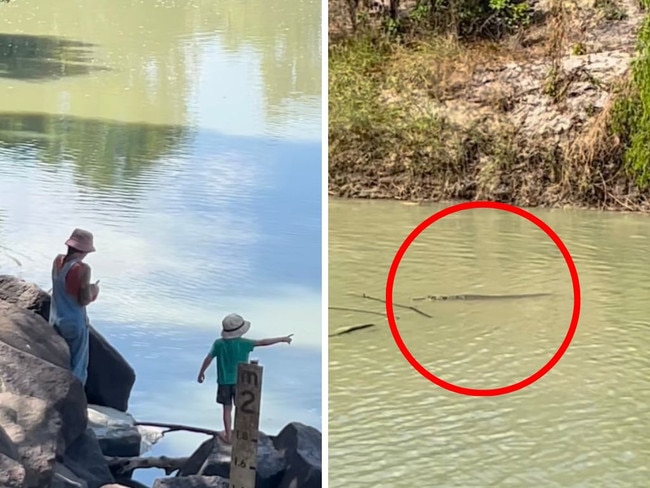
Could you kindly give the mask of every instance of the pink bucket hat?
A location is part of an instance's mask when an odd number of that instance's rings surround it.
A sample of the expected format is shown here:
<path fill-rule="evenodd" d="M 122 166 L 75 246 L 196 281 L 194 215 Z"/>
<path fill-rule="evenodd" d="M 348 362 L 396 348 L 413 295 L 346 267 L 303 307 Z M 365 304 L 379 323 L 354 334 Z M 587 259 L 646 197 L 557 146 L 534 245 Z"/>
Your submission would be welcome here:
<path fill-rule="evenodd" d="M 93 234 L 90 232 L 82 229 L 76 228 L 72 233 L 70 237 L 64 244 L 75 249 L 82 252 L 88 253 L 95 252 L 95 248 L 93 244 Z"/>

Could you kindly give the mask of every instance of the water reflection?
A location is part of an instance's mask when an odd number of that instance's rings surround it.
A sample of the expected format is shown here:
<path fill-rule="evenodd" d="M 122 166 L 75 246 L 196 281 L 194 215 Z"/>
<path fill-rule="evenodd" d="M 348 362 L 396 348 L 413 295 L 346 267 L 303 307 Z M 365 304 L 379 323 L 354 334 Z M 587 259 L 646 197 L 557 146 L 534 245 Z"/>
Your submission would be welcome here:
<path fill-rule="evenodd" d="M 107 68 L 94 65 L 92 56 L 93 44 L 71 40 L 59 37 L 11 34 L 0 34 L 0 77 L 22 80 L 33 80 L 56 79 L 68 76 L 77 76 L 99 71 L 107 70 Z"/>
<path fill-rule="evenodd" d="M 29 150 L 39 163 L 57 168 L 72 163 L 79 183 L 98 189 L 108 190 L 112 188 L 135 189 L 140 178 L 158 162 L 172 156 L 187 140 L 190 131 L 184 127 L 136 123 L 126 123 L 79 118 L 61 115 L 0 113 L 0 146 L 16 153 Z"/>
<path fill-rule="evenodd" d="M 232 52 L 241 52 L 247 46 L 252 46 L 261 53 L 260 70 L 265 81 L 264 90 L 267 109 L 270 117 L 279 117 L 283 112 L 282 108 L 289 100 L 301 97 L 321 97 L 321 55 L 320 2 L 315 0 L 279 5 L 275 2 L 257 0 L 243 5 L 239 2 L 227 1 L 225 15 L 219 20 L 226 26 L 223 30 L 223 43 L 226 50 Z"/>
<path fill-rule="evenodd" d="M 6 110 L 71 113 L 87 117 L 98 116 L 185 126 L 196 112 L 213 127 L 223 131 L 210 122 L 216 115 L 201 113 L 205 106 L 221 98 L 234 99 L 233 105 L 244 107 L 253 102 L 261 103 L 265 119 L 273 125 L 294 123 L 294 118 L 310 124 L 320 113 L 321 61 L 320 4 L 317 0 L 298 2 L 215 2 L 200 0 L 185 2 L 159 1 L 152 4 L 129 0 L 93 1 L 91 17 L 86 3 L 70 0 L 54 3 L 21 0 L 4 8 L 3 30 L 7 31 L 0 40 L 0 73 L 14 80 L 25 79 L 44 81 L 84 74 L 104 74 L 87 78 L 83 83 L 60 85 L 59 95 L 40 99 L 38 105 L 15 103 L 21 99 L 34 99 L 28 87 L 14 85 L 0 94 L 0 101 Z M 37 36 L 30 32 L 35 24 L 48 35 Z M 240 89 L 234 89 L 227 83 L 236 79 Z M 245 59 L 251 69 L 241 70 Z M 259 91 L 262 96 L 251 96 L 250 91 Z M 65 33 L 66 39 L 57 37 L 57 33 Z M 218 66 L 219 70 L 213 72 L 211 66 Z"/>

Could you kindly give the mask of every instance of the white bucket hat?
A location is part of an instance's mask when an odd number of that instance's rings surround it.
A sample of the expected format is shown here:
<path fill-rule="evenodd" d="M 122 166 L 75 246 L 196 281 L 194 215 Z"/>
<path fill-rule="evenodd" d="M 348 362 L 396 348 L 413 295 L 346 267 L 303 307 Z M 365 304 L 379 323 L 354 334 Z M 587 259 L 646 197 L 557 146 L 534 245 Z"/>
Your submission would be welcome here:
<path fill-rule="evenodd" d="M 243 317 L 235 313 L 230 313 L 222 321 L 222 327 L 223 329 L 221 334 L 222 338 L 227 339 L 235 338 L 243 336 L 250 328 L 251 324 L 250 322 L 243 319 Z"/>

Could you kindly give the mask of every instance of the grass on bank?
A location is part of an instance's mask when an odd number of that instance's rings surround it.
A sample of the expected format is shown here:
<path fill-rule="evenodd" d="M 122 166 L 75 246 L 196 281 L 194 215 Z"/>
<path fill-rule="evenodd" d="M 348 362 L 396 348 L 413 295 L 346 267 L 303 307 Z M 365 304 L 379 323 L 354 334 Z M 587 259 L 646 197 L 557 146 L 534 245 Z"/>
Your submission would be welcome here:
<path fill-rule="evenodd" d="M 487 198 L 527 205 L 550 204 L 561 202 L 600 206 L 633 207 L 646 198 L 645 191 L 650 185 L 650 56 L 647 51 L 650 40 L 650 28 L 647 21 L 639 36 L 640 55 L 634 66 L 631 82 L 623 83 L 616 97 L 568 147 L 556 147 L 520 137 L 516 129 L 505 124 L 498 115 L 508 109 L 508 93 L 493 93 L 490 102 L 492 117 L 473 123 L 463 118 L 463 113 L 441 114 L 438 108 L 450 99 L 462 99 L 466 85 L 476 67 L 516 60 L 526 52 L 510 49 L 508 41 L 463 42 L 444 34 L 414 35 L 412 30 L 397 40 L 392 32 L 365 31 L 329 46 L 329 134 L 330 178 L 334 193 L 344 196 L 376 196 L 402 199 Z"/>
<path fill-rule="evenodd" d="M 476 66 L 490 62 L 499 63 L 507 54 L 488 43 L 467 48 L 452 40 L 441 38 L 406 46 L 370 37 L 361 37 L 337 44 L 330 49 L 329 64 L 329 142 L 330 174 L 336 186 L 346 186 L 342 193 L 347 196 L 358 196 L 368 189 L 393 198 L 403 199 L 434 198 L 472 198 L 477 195 L 508 200 L 506 175 L 522 167 L 521 158 L 527 151 L 525 142 L 518 140 L 515 130 L 496 121 L 487 125 L 484 121 L 471 122 L 459 111 L 455 120 L 436 111 L 437 104 L 459 95 Z M 531 150 L 527 156 L 542 168 L 554 161 L 550 154 Z M 492 101 L 496 113 L 504 108 L 508 97 L 494 92 Z M 531 186 L 538 174 L 534 172 L 517 183 L 524 192 Z M 352 181 L 346 181 L 347 175 L 357 175 Z"/>

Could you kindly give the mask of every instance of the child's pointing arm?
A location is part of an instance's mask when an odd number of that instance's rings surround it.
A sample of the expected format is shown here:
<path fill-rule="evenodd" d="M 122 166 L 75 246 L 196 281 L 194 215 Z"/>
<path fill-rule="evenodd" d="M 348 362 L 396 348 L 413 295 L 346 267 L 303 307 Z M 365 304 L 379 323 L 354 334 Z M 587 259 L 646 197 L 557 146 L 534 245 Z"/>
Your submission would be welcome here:
<path fill-rule="evenodd" d="M 273 345 L 276 344 L 285 342 L 289 344 L 292 342 L 292 338 L 293 334 L 288 334 L 290 335 L 282 337 L 267 339 L 263 339 L 255 341 L 255 345 L 256 347 Z"/>

